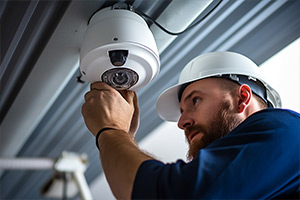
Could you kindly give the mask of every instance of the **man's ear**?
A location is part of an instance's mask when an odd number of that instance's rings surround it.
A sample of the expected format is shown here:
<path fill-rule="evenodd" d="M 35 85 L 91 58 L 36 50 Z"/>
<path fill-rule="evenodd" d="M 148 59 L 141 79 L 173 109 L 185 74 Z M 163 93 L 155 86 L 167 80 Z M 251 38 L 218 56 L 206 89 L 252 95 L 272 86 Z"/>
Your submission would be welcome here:
<path fill-rule="evenodd" d="M 239 93 L 238 108 L 238 112 L 240 113 L 244 112 L 246 108 L 247 108 L 250 103 L 250 101 L 252 97 L 252 93 L 251 89 L 248 85 L 244 84 L 240 86 L 238 91 Z"/>

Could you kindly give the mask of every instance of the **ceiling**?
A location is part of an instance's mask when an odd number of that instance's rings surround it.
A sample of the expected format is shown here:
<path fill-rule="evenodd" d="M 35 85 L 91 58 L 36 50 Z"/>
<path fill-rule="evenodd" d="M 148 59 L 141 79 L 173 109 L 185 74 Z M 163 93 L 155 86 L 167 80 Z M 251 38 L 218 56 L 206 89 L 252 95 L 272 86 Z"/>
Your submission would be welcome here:
<path fill-rule="evenodd" d="M 220 1 L 200 0 L 137 0 L 123 1 L 101 0 L 86 1 L 80 0 L 68 1 L 26 0 L 22 1 L 0 0 L 1 45 L 0 92 L 0 120 L 1 124 L 0 147 L 0 157 L 35 157 L 58 158 L 64 150 L 88 154 L 89 166 L 85 174 L 89 184 L 102 173 L 98 154 L 94 139 L 85 126 L 81 114 L 81 106 L 84 101 L 83 97 L 90 85 L 77 82 L 79 74 L 79 55 L 82 39 L 87 27 L 87 21 L 96 10 L 112 5 L 117 2 L 126 2 L 155 19 L 169 30 L 176 32 L 180 31 L 200 19 Z M 139 142 L 156 127 L 162 123 L 155 110 L 155 103 L 158 96 L 163 90 L 177 82 L 180 71 L 186 63 L 194 57 L 204 52 L 229 50 L 244 54 L 252 59 L 259 65 L 300 36 L 300 1 L 294 0 L 249 0 L 245 1 L 223 0 L 202 22 L 190 30 L 178 36 L 171 36 L 163 32 L 153 24 L 147 21 L 154 35 L 160 52 L 161 68 L 160 74 L 148 85 L 138 91 L 141 119 L 140 127 L 136 138 Z M 39 191 L 52 174 L 51 170 L 38 171 L 12 170 L 7 170 L 1 172 L 0 189 L 0 199 L 43 199 Z"/>

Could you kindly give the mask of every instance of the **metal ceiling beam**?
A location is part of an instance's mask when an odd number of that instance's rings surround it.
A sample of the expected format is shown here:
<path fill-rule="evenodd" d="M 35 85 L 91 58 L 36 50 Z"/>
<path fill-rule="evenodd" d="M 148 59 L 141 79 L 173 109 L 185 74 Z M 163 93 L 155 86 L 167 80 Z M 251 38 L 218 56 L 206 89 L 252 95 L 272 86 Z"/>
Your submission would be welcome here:
<path fill-rule="evenodd" d="M 14 89 L 10 87 L 23 87 L 16 97 L 7 113 L 1 125 L 0 156 L 13 156 L 17 153 L 52 105 L 60 93 L 78 68 L 79 64 L 79 52 L 82 38 L 86 28 L 88 18 L 101 4 L 95 1 L 84 2 L 80 1 L 73 1 L 54 33 L 50 32 L 45 35 L 50 34 L 49 39 L 42 37 L 43 41 L 38 40 L 39 37 L 34 34 L 32 39 L 28 38 L 23 35 L 24 39 L 28 40 L 30 45 L 42 46 L 46 43 L 44 50 L 39 49 L 39 52 L 35 54 L 34 51 L 26 50 L 26 46 L 22 46 L 24 52 L 30 53 L 30 56 L 37 57 L 34 62 L 27 63 L 32 69 L 28 77 L 22 73 L 19 74 L 20 77 L 15 77 L 17 82 L 10 83 L 5 84 L 5 89 L 13 93 Z M 55 6 L 57 1 L 42 1 L 43 8 L 39 8 L 37 12 L 45 14 L 33 23 L 37 23 L 39 27 L 52 27 L 51 18 L 47 13 L 56 14 L 57 10 Z M 16 58 L 19 64 L 23 65 L 27 56 L 20 54 L 20 58 Z M 23 72 L 24 66 L 19 66 L 16 68 Z M 4 96 L 0 96 L 7 101 L 11 98 Z M 21 79 L 25 83 L 18 83 Z M 47 9 L 46 13 L 43 9 Z"/>
<path fill-rule="evenodd" d="M 51 2 L 43 1 L 8 1 L 4 6 L 2 15 L 1 16 L 1 65 L 0 69 L 1 87 L 0 94 L 1 98 L 0 101 L 0 122 L 2 122 L 8 111 L 11 107 L 15 99 L 33 68 L 51 36 L 70 2 L 71 1 L 55 1 Z M 16 19 L 20 18 L 20 23 L 14 23 Z"/>

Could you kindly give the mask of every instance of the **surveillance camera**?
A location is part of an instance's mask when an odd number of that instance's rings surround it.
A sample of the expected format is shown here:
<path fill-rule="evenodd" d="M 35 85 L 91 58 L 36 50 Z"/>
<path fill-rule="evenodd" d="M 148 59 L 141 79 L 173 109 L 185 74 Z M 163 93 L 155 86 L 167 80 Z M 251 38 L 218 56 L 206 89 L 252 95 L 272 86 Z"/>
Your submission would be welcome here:
<path fill-rule="evenodd" d="M 136 90 L 146 85 L 158 74 L 160 66 L 159 56 L 156 44 L 153 36 L 151 32 L 143 18 L 134 12 L 123 7 L 117 6 L 102 9 L 92 16 L 83 40 L 80 52 L 80 70 L 82 74 L 82 79 L 91 83 L 99 81 L 105 82 L 119 90 L 127 89 L 132 90 Z"/>

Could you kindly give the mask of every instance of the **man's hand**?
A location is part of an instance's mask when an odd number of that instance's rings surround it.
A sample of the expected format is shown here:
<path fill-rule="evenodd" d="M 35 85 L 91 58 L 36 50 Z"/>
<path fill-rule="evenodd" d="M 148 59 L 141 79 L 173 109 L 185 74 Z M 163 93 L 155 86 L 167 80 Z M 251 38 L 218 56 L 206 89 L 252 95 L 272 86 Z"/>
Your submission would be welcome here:
<path fill-rule="evenodd" d="M 106 84 L 102 82 L 95 83 L 91 84 L 91 90 L 85 94 L 85 102 L 82 108 L 82 114 L 84 118 L 86 125 L 93 135 L 96 135 L 99 130 L 106 127 L 114 128 L 118 130 L 122 130 L 134 136 L 135 133 L 138 127 L 139 112 L 136 93 L 133 91 L 123 91 L 119 92 L 113 88 Z"/>
<path fill-rule="evenodd" d="M 85 94 L 85 102 L 82 108 L 82 112 L 86 125 L 95 136 L 99 130 L 106 127 L 118 129 L 116 130 L 109 130 L 102 133 L 98 142 L 101 150 L 100 155 L 102 166 L 107 179 L 113 193 L 117 199 L 130 199 L 135 177 L 138 169 L 142 162 L 153 158 L 141 151 L 133 140 L 132 140 L 139 124 L 139 111 L 136 92 L 130 91 L 118 91 L 106 84 L 101 82 L 98 82 L 91 85 L 91 90 Z M 124 130 L 128 134 L 124 134 Z"/>

